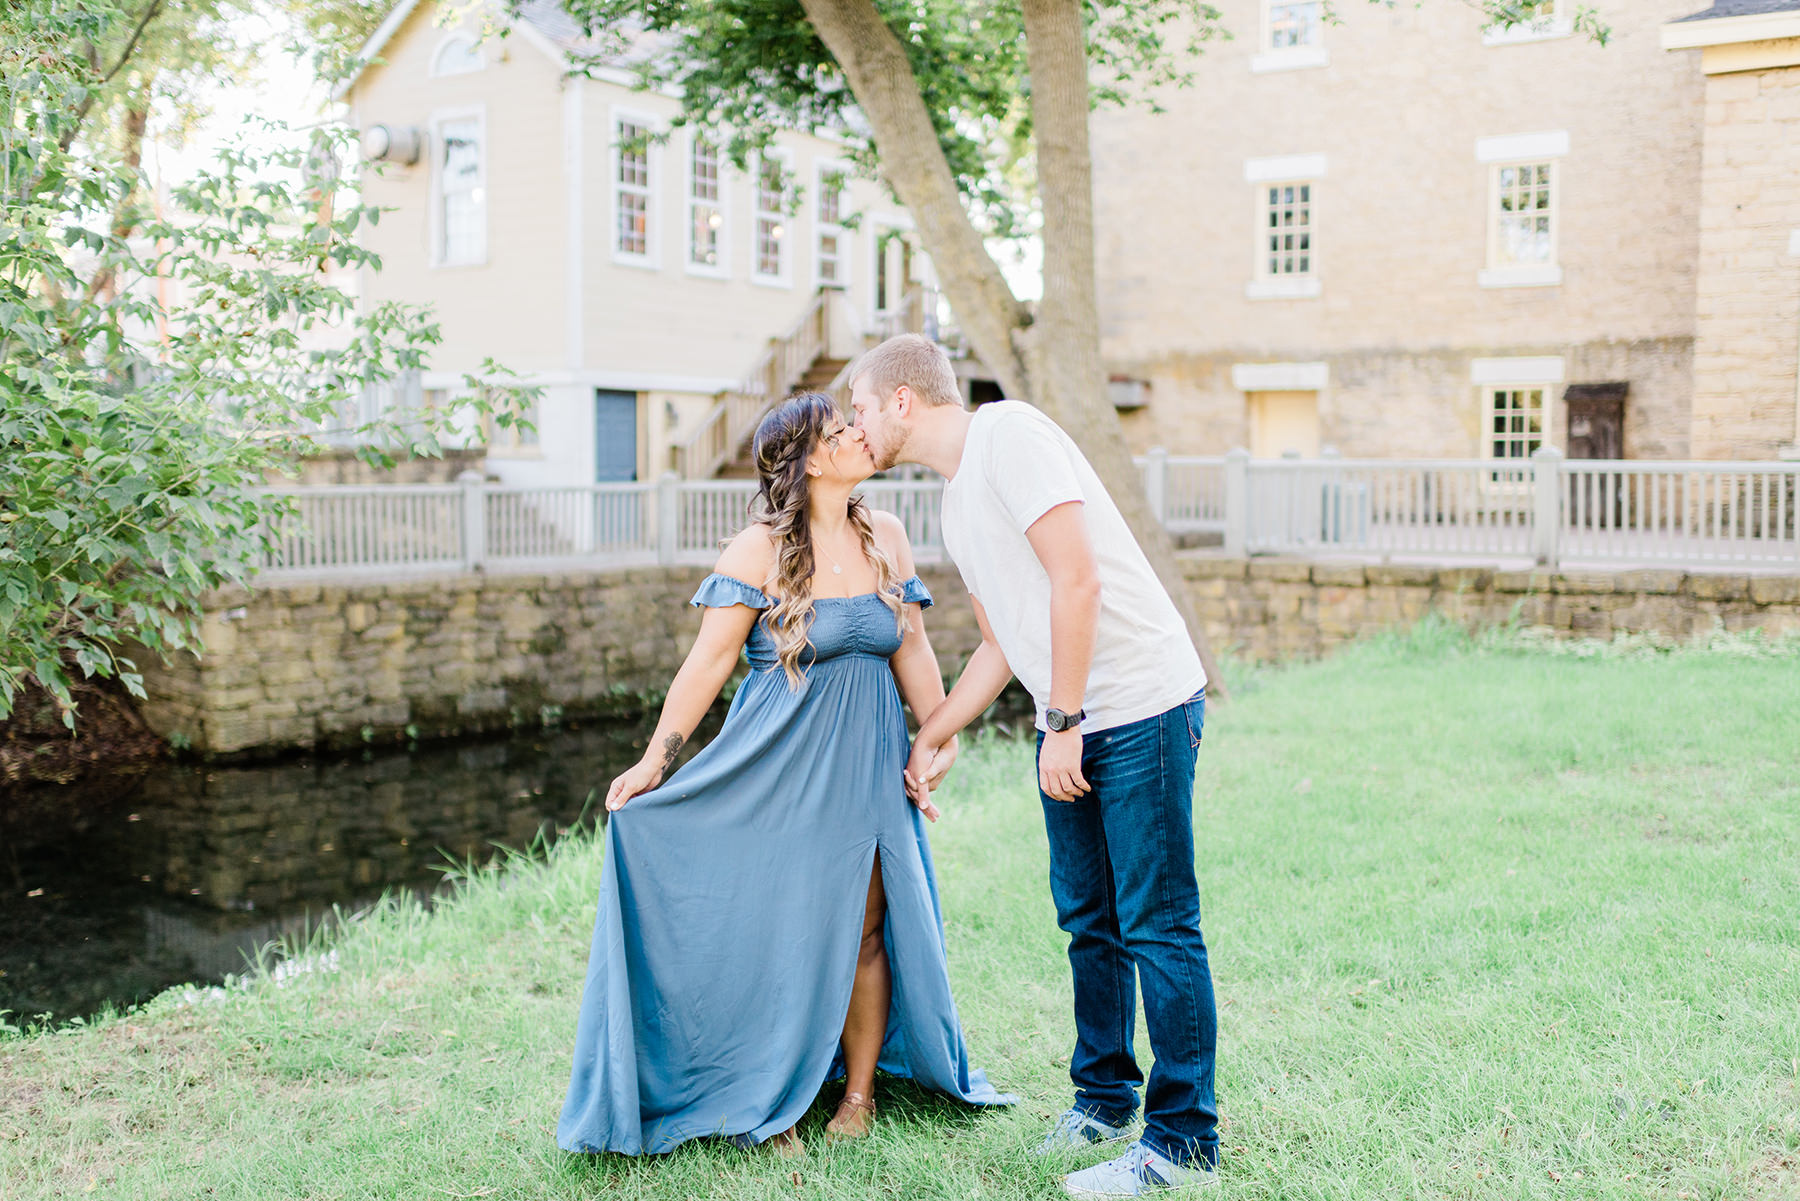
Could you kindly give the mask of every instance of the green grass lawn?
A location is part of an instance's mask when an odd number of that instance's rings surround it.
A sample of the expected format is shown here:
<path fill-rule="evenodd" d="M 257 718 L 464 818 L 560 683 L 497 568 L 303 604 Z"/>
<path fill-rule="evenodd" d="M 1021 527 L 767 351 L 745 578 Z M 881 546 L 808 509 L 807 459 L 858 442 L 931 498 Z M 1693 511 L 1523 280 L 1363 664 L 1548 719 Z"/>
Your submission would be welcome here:
<path fill-rule="evenodd" d="M 1244 673 L 1234 702 L 1210 713 L 1195 805 L 1202 901 L 1220 1003 L 1224 1195 L 1248 1198 L 1800 1198 L 1800 658 L 1711 652 L 1583 657 L 1469 643 L 1430 628 L 1306 666 Z M 1045 881 L 1045 853 L 1026 744 L 992 737 L 970 748 L 945 789 L 935 838 L 956 993 L 977 1061 L 1026 1102 L 1010 1112 L 972 1114 L 902 1087 L 888 1088 L 876 1137 L 827 1149 L 817 1137 L 831 1106 L 821 1102 L 803 1126 L 815 1149 L 797 1162 L 710 1144 L 645 1161 L 568 1157 L 553 1144 L 599 871 L 594 843 L 567 841 L 550 862 L 478 877 L 458 902 L 430 917 L 402 907 L 365 919 L 337 942 L 333 968 L 150 1007 L 88 1028 L 0 1040 L 0 1196 L 151 1198 L 1048 1198 L 1063 1170 L 1026 1153 L 1067 1097 L 1070 985 Z"/>

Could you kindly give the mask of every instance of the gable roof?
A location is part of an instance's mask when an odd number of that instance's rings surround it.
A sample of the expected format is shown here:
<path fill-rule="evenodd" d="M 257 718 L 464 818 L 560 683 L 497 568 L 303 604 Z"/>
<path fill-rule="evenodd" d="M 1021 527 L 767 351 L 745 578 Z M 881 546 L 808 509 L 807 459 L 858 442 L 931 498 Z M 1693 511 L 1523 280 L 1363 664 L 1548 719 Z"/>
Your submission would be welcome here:
<path fill-rule="evenodd" d="M 569 56 L 600 54 L 600 40 L 588 38 L 558 0 L 524 0 L 513 6 L 513 17 L 507 18 L 500 4 L 493 5 L 510 30 L 522 33 L 522 40 L 534 45 L 560 67 L 569 66 Z M 419 7 L 421 0 L 399 0 L 360 49 L 357 69 L 333 88 L 332 99 L 341 99 L 353 89 L 371 64 Z M 649 48 L 636 44 L 624 53 L 612 57 L 619 67 L 627 67 Z"/>

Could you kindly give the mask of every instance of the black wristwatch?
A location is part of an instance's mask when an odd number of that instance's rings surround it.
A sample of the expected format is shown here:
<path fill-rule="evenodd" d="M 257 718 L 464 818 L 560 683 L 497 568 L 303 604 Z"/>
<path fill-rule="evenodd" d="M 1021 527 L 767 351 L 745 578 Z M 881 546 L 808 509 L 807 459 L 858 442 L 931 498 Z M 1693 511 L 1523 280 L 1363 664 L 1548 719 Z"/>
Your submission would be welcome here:
<path fill-rule="evenodd" d="M 1057 708 L 1049 708 L 1046 712 L 1045 719 L 1047 728 L 1052 732 L 1062 732 L 1075 727 L 1079 725 L 1086 715 L 1084 709 L 1079 709 L 1072 714 L 1065 713 Z"/>

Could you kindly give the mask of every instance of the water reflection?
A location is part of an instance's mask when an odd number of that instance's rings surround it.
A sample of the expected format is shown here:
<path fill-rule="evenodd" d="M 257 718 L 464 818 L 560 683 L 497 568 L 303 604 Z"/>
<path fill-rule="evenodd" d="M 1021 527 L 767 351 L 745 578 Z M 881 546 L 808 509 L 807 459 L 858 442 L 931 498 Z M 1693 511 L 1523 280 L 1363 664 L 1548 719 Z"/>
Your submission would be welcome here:
<path fill-rule="evenodd" d="M 523 847 L 596 811 L 610 777 L 642 755 L 652 719 L 541 731 L 509 739 L 250 766 L 161 765 L 145 776 L 77 797 L 44 795 L 0 804 L 0 1010 L 67 1018 L 141 1000 L 185 981 L 213 981 L 243 969 L 247 955 L 270 940 L 318 922 L 335 904 L 354 907 L 394 888 L 428 891 L 440 881 L 445 857 L 484 859 L 499 845 Z M 723 709 L 710 713 L 693 742 L 711 739 Z"/>

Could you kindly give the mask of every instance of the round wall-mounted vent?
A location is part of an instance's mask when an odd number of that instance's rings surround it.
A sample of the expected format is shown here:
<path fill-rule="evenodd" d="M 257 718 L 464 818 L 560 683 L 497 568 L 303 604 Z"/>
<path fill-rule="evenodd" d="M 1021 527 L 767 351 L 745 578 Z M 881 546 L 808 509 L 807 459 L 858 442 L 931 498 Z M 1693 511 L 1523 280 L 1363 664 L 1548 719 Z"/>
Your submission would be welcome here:
<path fill-rule="evenodd" d="M 376 124 L 364 131 L 361 142 L 362 154 L 366 161 L 387 161 L 410 166 L 417 163 L 421 154 L 424 138 L 420 129 L 413 126 L 395 126 Z"/>

